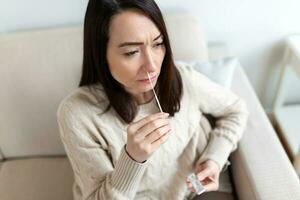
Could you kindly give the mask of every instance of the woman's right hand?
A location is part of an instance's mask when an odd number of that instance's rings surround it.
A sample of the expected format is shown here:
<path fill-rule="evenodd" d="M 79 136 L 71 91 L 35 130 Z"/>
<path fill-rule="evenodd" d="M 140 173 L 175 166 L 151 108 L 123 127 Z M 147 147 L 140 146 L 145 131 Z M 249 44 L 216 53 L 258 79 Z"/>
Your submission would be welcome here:
<path fill-rule="evenodd" d="M 127 129 L 127 139 L 126 150 L 130 157 L 136 161 L 141 163 L 147 160 L 155 150 L 157 150 L 168 138 L 171 132 L 171 127 L 170 122 L 168 118 L 169 114 L 167 113 L 157 113 L 148 116 L 136 122 L 131 123 Z"/>

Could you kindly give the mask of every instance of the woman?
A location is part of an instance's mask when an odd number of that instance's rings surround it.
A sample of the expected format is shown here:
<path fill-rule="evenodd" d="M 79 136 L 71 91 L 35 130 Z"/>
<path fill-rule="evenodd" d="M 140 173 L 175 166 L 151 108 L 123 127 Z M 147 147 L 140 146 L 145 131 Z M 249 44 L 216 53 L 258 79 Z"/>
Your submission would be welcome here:
<path fill-rule="evenodd" d="M 58 109 L 57 114 L 61 137 L 74 172 L 75 182 L 73 186 L 74 199 L 96 200 L 119 199 L 165 199 L 180 200 L 192 197 L 195 191 L 186 177 L 194 171 L 207 192 L 218 190 L 220 172 L 226 168 L 229 154 L 235 149 L 245 127 L 248 115 L 245 103 L 241 98 L 211 81 L 191 67 L 183 64 L 174 64 L 168 36 L 161 12 L 153 0 L 90 0 L 86 12 L 84 26 L 84 52 L 82 77 L 78 88 L 65 98 L 61 103 Z M 209 137 L 201 130 L 200 122 L 203 113 L 209 113 L 218 119 L 213 130 L 209 132 Z M 163 112 L 160 112 L 151 87 L 151 81 L 158 98 Z"/>

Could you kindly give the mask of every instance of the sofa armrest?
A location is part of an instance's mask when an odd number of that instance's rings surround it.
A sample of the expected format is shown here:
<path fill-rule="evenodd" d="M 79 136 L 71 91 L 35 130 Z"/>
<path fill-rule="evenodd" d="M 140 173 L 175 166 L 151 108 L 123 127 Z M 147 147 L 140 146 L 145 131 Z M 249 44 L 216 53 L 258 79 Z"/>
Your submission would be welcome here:
<path fill-rule="evenodd" d="M 232 56 L 232 54 L 228 47 L 226 43 L 222 42 L 208 42 L 207 47 L 208 45 L 208 54 L 209 60 L 216 60 L 231 56 Z"/>
<path fill-rule="evenodd" d="M 297 153 L 295 160 L 294 158 L 294 163 L 293 163 L 295 170 L 296 168 L 296 172 L 298 175 L 300 179 L 300 149 L 298 153 L 298 155 Z"/>
<path fill-rule="evenodd" d="M 236 151 L 230 156 L 233 178 L 238 198 L 244 200 L 285 200 L 300 199 L 300 182 L 279 140 L 260 103 L 242 68 L 238 67 L 235 73 L 232 86 L 232 90 L 240 96 L 246 101 L 250 113 L 247 127 Z"/>

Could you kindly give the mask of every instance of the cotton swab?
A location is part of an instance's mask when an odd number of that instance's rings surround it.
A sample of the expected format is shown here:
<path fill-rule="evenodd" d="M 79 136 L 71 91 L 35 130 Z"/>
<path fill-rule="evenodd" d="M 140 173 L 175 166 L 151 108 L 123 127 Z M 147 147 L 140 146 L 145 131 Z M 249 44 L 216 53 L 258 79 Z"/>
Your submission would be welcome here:
<path fill-rule="evenodd" d="M 154 89 L 153 84 L 150 77 L 149 73 L 147 71 L 148 78 L 150 82 L 153 92 L 155 96 L 155 98 L 159 107 L 161 113 L 162 112 L 163 112 L 159 101 L 157 97 L 156 93 Z"/>

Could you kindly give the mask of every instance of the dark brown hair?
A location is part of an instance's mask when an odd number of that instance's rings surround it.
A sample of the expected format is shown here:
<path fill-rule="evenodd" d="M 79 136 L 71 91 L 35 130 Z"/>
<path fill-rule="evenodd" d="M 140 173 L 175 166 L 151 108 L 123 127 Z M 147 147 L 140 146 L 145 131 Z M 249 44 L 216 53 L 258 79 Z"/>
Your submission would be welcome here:
<path fill-rule="evenodd" d="M 115 15 L 129 9 L 137 9 L 150 18 L 160 31 L 163 37 L 166 51 L 161 70 L 155 89 L 163 111 L 169 113 L 171 117 L 180 110 L 180 103 L 182 92 L 182 81 L 179 72 L 175 66 L 168 36 L 164 20 L 161 12 L 154 0 L 90 0 L 88 4 L 85 16 L 84 25 L 83 64 L 82 74 L 79 86 L 90 86 L 99 83 L 102 85 L 109 102 L 109 104 L 106 111 L 112 107 L 126 123 L 132 122 L 137 112 L 137 104 L 132 95 L 125 90 L 120 83 L 115 80 L 112 76 L 109 69 L 106 54 L 109 37 L 108 31 L 111 19 Z"/>

